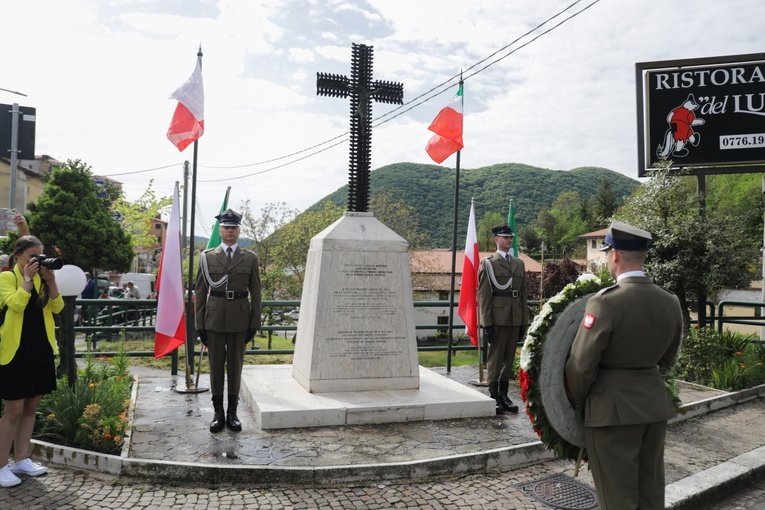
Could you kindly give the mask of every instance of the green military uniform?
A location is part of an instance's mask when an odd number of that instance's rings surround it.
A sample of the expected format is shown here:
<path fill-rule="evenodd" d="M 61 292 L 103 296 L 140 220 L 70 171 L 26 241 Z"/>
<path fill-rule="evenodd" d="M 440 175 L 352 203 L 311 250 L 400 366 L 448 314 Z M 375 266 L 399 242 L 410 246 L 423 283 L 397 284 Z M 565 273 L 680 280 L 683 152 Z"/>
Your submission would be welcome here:
<path fill-rule="evenodd" d="M 601 510 L 640 509 L 664 509 L 664 443 L 667 420 L 676 415 L 661 375 L 673 366 L 682 338 L 682 313 L 678 298 L 655 284 L 640 271 L 630 271 L 618 276 L 617 284 L 601 291 L 588 301 L 584 317 L 573 343 L 566 367 L 567 382 L 575 402 L 585 406 L 585 441 Z M 635 228 L 615 221 L 621 230 L 611 230 L 606 239 L 607 247 L 619 249 L 619 236 L 626 237 L 625 232 Z M 626 251 L 646 251 L 647 242 L 627 245 Z"/>
<path fill-rule="evenodd" d="M 527 291 L 525 271 L 525 264 L 518 258 L 497 252 L 483 260 L 479 267 L 478 282 L 478 302 L 481 323 L 484 329 L 492 328 L 494 338 L 489 347 L 487 362 L 487 375 L 490 393 L 498 402 L 497 411 L 505 410 L 516 413 L 518 409 L 507 396 L 508 383 L 513 374 L 513 364 L 521 330 L 526 328 L 529 322 L 527 300 Z M 495 236 L 513 237 L 513 231 L 506 225 L 501 225 L 492 229 Z"/>
<path fill-rule="evenodd" d="M 213 403 L 217 414 L 222 412 L 222 397 L 224 389 L 225 373 L 227 372 L 229 415 L 235 416 L 246 344 L 261 326 L 261 288 L 257 255 L 238 246 L 229 259 L 226 251 L 227 245 L 221 244 L 216 248 L 204 251 L 200 259 L 195 290 L 195 327 L 205 335 L 209 352 L 210 375 Z M 226 214 L 230 212 L 236 216 L 237 227 L 241 216 L 229 210 L 218 217 L 222 226 L 229 225 Z M 241 425 L 233 425 L 227 423 L 233 431 Z"/>

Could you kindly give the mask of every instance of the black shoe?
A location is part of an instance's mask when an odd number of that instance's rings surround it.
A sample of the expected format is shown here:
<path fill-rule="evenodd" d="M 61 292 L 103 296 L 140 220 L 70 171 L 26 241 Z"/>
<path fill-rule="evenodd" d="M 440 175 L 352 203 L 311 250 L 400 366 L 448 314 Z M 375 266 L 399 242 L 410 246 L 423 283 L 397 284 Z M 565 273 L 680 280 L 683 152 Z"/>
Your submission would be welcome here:
<path fill-rule="evenodd" d="M 502 401 L 503 409 L 511 413 L 516 414 L 519 412 L 519 407 L 513 403 L 511 399 L 506 395 L 501 396 Z"/>
<path fill-rule="evenodd" d="M 499 382 L 490 382 L 488 387 L 490 395 L 495 401 L 495 409 L 497 415 L 502 415 L 506 412 L 501 398 L 499 394 Z"/>
<path fill-rule="evenodd" d="M 238 396 L 234 395 L 228 395 L 228 405 L 226 421 L 226 425 L 231 431 L 238 432 L 242 430 L 241 422 L 239 420 L 237 416 Z"/>
<path fill-rule="evenodd" d="M 209 428 L 210 432 L 215 433 L 220 432 L 224 428 L 226 421 L 225 414 L 223 408 L 223 399 L 222 395 L 220 396 L 213 396 L 212 399 L 214 410 L 214 417 L 210 424 Z"/>
<path fill-rule="evenodd" d="M 508 412 L 515 414 L 519 413 L 519 408 L 512 401 L 508 396 L 509 385 L 509 381 L 501 380 L 503 381 L 499 381 L 499 398 L 501 402 L 503 409 Z"/>

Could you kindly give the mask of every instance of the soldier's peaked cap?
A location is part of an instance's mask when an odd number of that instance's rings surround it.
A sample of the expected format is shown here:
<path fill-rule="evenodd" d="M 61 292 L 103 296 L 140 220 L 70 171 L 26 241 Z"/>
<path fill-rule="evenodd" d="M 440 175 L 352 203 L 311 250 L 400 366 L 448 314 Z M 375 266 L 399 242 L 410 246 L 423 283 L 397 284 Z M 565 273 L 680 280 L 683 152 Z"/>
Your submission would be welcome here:
<path fill-rule="evenodd" d="M 219 222 L 219 226 L 239 226 L 241 222 L 242 215 L 229 208 L 225 211 L 215 217 Z"/>
<path fill-rule="evenodd" d="M 514 237 L 515 235 L 511 227 L 506 224 L 502 224 L 491 228 L 493 236 L 499 236 Z"/>
<path fill-rule="evenodd" d="M 622 251 L 647 251 L 649 242 L 652 238 L 651 234 L 648 232 L 628 224 L 615 220 L 613 220 L 608 228 L 601 251 L 606 251 L 612 248 Z"/>

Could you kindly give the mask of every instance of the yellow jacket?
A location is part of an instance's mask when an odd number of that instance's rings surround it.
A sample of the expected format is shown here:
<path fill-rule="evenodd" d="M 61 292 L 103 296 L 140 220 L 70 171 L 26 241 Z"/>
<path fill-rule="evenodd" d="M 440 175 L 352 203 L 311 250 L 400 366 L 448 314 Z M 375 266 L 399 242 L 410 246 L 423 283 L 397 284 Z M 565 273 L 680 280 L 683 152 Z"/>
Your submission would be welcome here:
<path fill-rule="evenodd" d="M 0 328 L 0 365 L 5 365 L 12 361 L 20 345 L 24 311 L 32 294 L 20 286 L 23 276 L 15 265 L 13 270 L 0 273 L 0 307 L 7 305 L 8 307 L 4 323 Z M 42 309 L 47 337 L 54 353 L 58 352 L 54 331 L 55 327 L 52 313 L 59 313 L 64 307 L 63 297 L 61 295 L 49 300 L 47 305 Z M 34 287 L 39 293 L 42 282 L 40 275 L 35 274 L 33 281 Z"/>

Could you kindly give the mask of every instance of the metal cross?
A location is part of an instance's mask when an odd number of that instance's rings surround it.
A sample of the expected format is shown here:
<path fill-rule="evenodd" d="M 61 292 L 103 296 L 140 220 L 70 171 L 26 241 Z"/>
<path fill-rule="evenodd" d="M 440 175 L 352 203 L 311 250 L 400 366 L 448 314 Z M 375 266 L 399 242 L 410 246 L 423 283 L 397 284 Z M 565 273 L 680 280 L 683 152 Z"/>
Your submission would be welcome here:
<path fill-rule="evenodd" d="M 371 141 L 372 99 L 382 103 L 403 104 L 403 84 L 395 82 L 372 80 L 373 47 L 354 43 L 352 47 L 351 77 L 317 72 L 317 95 L 347 98 L 350 94 L 351 100 L 350 156 L 349 177 L 348 210 L 356 212 L 368 212 L 371 157 Z"/>

